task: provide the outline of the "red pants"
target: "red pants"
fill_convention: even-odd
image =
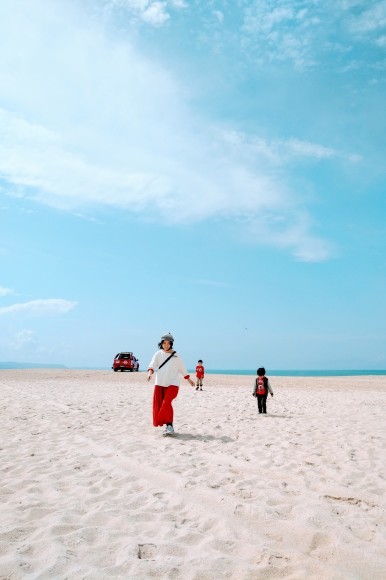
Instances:
[[[179,387],[173,385],[166,387],[155,385],[153,399],[153,426],[161,426],[168,423],[173,423],[173,413],[172,400],[177,397],[178,393]]]

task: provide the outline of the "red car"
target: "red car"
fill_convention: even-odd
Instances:
[[[120,370],[121,371],[131,371],[131,372],[139,370],[139,363],[138,359],[134,356],[132,352],[119,352],[114,358],[112,369],[116,372]]]

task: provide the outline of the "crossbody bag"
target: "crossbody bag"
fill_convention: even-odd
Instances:
[[[172,353],[158,368],[159,371],[174,355],[175,353],[176,355],[176,351],[172,351]]]

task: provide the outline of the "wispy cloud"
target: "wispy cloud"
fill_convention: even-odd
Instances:
[[[282,249],[286,249],[291,251],[297,261],[306,262],[320,262],[328,259],[335,253],[335,249],[332,243],[314,234],[310,233],[313,229],[312,219],[307,212],[300,211],[296,214],[296,218],[292,219],[291,212],[284,213],[280,216],[279,214],[271,215],[262,215],[245,218],[242,229],[244,239],[251,239],[260,238],[262,244],[273,246]]]
[[[35,332],[31,330],[26,329],[22,329],[14,335],[11,339],[11,344],[14,349],[20,350],[26,347],[33,347],[34,349],[37,347],[38,343],[37,337]]]
[[[193,279],[191,282],[194,284],[206,286],[223,287],[227,287],[230,286],[226,283],[220,281],[205,279]]]
[[[186,3],[182,0],[106,0],[102,0],[102,4],[111,11],[118,10],[124,11],[127,15],[140,20],[155,27],[162,26],[170,20],[170,11],[174,9],[186,8]]]
[[[0,109],[0,175],[7,184],[8,190],[55,207],[85,213],[89,207],[108,205],[124,208],[148,219],[161,217],[165,222],[174,223],[215,218],[224,219],[264,213],[281,217],[287,211],[291,216],[291,224],[298,223],[308,253],[313,238],[312,229],[303,223],[304,207],[300,213],[296,208],[301,192],[294,192],[295,205],[291,200],[291,194],[282,176],[275,175],[274,166],[285,158],[329,159],[338,154],[327,146],[297,141],[268,143],[256,136],[243,137],[243,146],[230,148],[218,127],[209,125],[190,108],[184,88],[161,64],[145,58],[130,41],[121,37],[112,38],[97,19],[91,21],[81,9],[58,0],[51,5],[18,0],[20,10],[15,10],[12,2],[6,0],[1,6],[0,35],[8,51],[0,51],[0,82],[3,88],[3,103],[13,102],[12,110]],[[139,2],[113,2],[112,5],[143,11],[152,9],[159,14],[168,7],[183,8],[184,2],[157,3]],[[282,10],[265,17],[267,30],[286,18],[301,22],[307,15],[300,10]]]
[[[377,38],[375,42],[378,46],[382,48],[386,47],[386,35],[383,35],[378,38]]]
[[[319,8],[318,3],[312,3],[302,0],[298,0],[290,4],[285,0],[280,0],[274,5],[270,2],[265,0],[250,3],[245,9],[243,31],[244,38],[250,48],[259,45],[259,52],[261,49],[261,57],[269,61],[291,61],[297,69],[301,70],[314,66],[313,39],[320,23]]]
[[[372,2],[370,6],[368,2],[361,0],[363,1],[357,3],[355,12],[352,13],[349,22],[349,29],[355,34],[365,35],[382,30],[386,30],[386,1],[383,0]]]
[[[0,286],[0,297],[6,296],[10,294],[13,294],[14,292],[13,290],[9,288],[3,287]]]
[[[352,161],[360,158],[354,154],[338,151],[325,145],[301,140],[294,138],[283,140],[278,139],[269,141],[265,139],[233,130],[227,130],[222,132],[223,141],[240,154],[256,161],[256,158],[264,158],[269,162],[276,165],[282,165],[296,161],[309,160],[318,161],[324,159],[339,158]]]
[[[145,22],[149,22],[155,26],[159,26],[165,23],[170,17],[166,9],[166,2],[154,1],[156,2],[150,2],[146,8],[141,11],[141,17]]]
[[[336,61],[339,54],[345,54],[350,61],[353,57],[348,56],[353,49],[353,44],[358,40],[364,40],[381,45],[382,33],[386,28],[386,0],[376,0],[370,4],[365,0],[325,0],[321,1],[307,0],[295,0],[291,3],[286,0],[277,0],[274,4],[268,0],[254,0],[245,7],[242,31],[243,42],[254,55],[258,53],[261,62],[280,61],[292,62],[295,69],[302,71],[312,68],[327,55],[335,55]],[[339,28],[339,44],[330,41],[336,33]],[[368,65],[362,61],[362,69]]]
[[[10,306],[0,308],[0,315],[15,314],[30,314],[39,316],[43,316],[53,314],[64,314],[76,307],[77,302],[60,299],[38,299],[27,302],[14,304]]]

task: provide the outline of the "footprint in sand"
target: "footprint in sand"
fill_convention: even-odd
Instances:
[[[152,559],[156,556],[157,552],[157,546],[154,544],[148,543],[150,544],[139,544],[138,547],[138,558],[141,559]]]

